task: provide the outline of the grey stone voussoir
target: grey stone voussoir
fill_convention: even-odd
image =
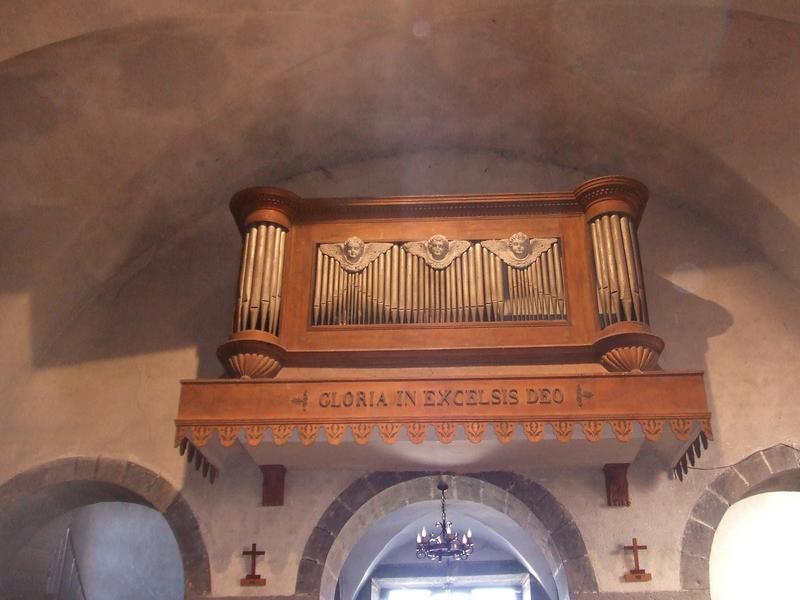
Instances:
[[[691,518],[707,525],[712,528],[716,528],[730,505],[718,495],[710,491],[705,491],[695,505],[691,513]]]
[[[733,467],[727,469],[714,480],[708,487],[718,494],[730,504],[732,504],[742,498],[750,486]]]
[[[756,485],[769,478],[772,474],[762,452],[757,452],[736,464],[734,468],[748,484],[748,488]]]

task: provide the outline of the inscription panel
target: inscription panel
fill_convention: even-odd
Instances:
[[[652,373],[637,375],[611,375],[544,378],[374,380],[370,381],[248,381],[224,380],[183,382],[178,424],[189,424],[212,421],[288,422],[428,421],[522,421],[530,419],[566,419],[575,420],[624,416],[637,418],[708,415],[701,373],[683,374]]]

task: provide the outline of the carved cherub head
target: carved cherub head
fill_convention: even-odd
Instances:
[[[531,251],[531,245],[529,237],[521,232],[519,232],[512,235],[509,239],[508,244],[511,251],[517,259],[522,259],[528,256]]]
[[[442,260],[447,255],[449,248],[449,243],[447,239],[444,235],[438,234],[430,238],[427,243],[427,249],[431,256],[436,260]]]
[[[364,242],[359,238],[354,236],[347,239],[343,245],[344,255],[348,262],[355,263],[361,258],[364,252]]]

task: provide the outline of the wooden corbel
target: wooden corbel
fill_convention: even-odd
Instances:
[[[603,470],[605,477],[605,482],[608,506],[630,506],[630,501],[628,488],[627,471],[630,463],[608,463],[603,466]]]
[[[285,466],[278,464],[276,465],[260,465],[263,478],[262,487],[262,506],[284,506],[284,486],[286,470]]]

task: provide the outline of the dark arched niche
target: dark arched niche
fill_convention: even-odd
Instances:
[[[39,466],[15,476],[0,487],[0,539],[4,540],[0,553],[0,564],[8,564],[7,560],[34,532],[53,519],[76,508],[99,502],[118,501],[144,505],[162,513],[175,536],[181,555],[184,572],[186,598],[207,595],[210,591],[210,571],[208,555],[195,516],[182,494],[158,474],[132,462],[103,458],[94,459],[79,457],[62,459]]]

